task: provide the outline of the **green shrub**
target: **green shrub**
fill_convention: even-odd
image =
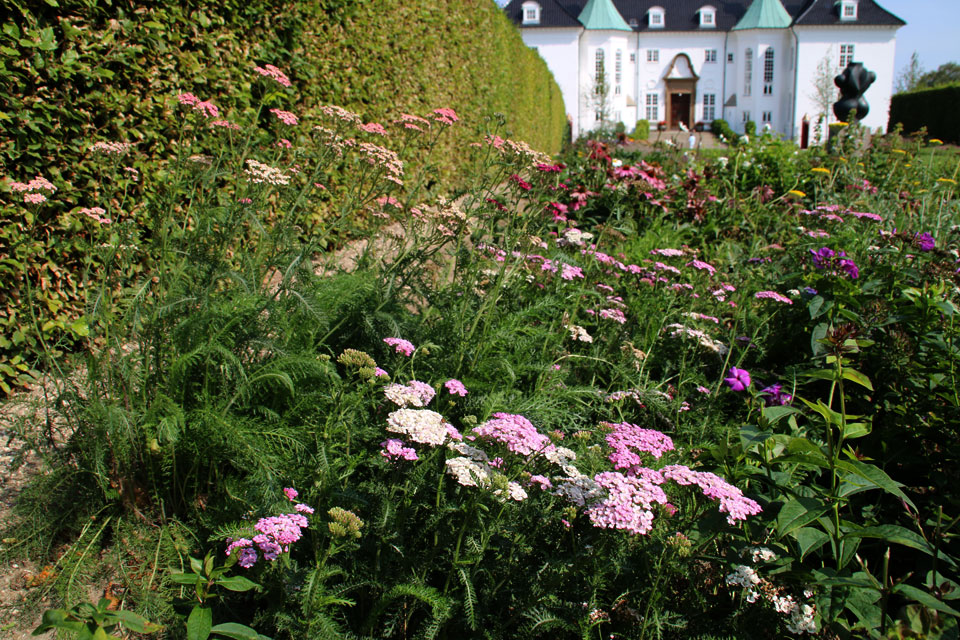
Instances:
[[[755,121],[749,120],[744,124],[745,135],[752,137],[756,135],[756,125]]]
[[[719,135],[729,142],[736,140],[737,136],[725,119],[714,119],[711,124],[711,131],[715,134]]]
[[[960,98],[960,83],[941,87],[896,94],[891,99],[888,129],[892,129],[896,124],[901,124],[905,132],[912,133],[925,127],[930,137],[937,138],[945,142],[960,143],[960,121],[956,116],[956,106]]]
[[[649,138],[650,128],[650,122],[645,119],[637,120],[636,126],[633,132],[632,137],[637,140],[646,140]]]
[[[78,210],[96,206],[109,208],[97,186],[105,166],[90,145],[105,141],[133,144],[121,163],[118,155],[106,161],[111,168],[129,167],[137,172],[117,172],[126,199],[121,219],[143,224],[144,184],[171,179],[169,158],[177,156],[178,131],[169,125],[177,94],[191,91],[233,118],[245,117],[254,127],[269,128],[298,147],[309,138],[312,122],[281,130],[267,109],[297,104],[300,117],[307,118],[323,105],[337,104],[360,114],[366,122],[380,122],[399,113],[426,114],[439,107],[453,108],[468,125],[442,140],[435,161],[436,174],[452,190],[464,174],[466,155],[452,152],[476,138],[476,130],[493,127],[489,114],[502,113],[509,136],[551,153],[560,150],[567,124],[561,93],[541,57],[524,45],[515,27],[492,2],[334,1],[280,5],[262,0],[241,3],[200,0],[191,3],[153,2],[131,11],[125,4],[72,3],[69,9],[56,9],[56,2],[21,2],[4,23],[0,39],[6,62],[0,68],[0,115],[0,161],[9,180],[23,183],[42,175],[58,188],[55,198],[24,215],[21,194],[7,192],[0,209],[4,224],[0,267],[0,390],[28,381],[40,341],[68,352],[87,331],[80,321],[82,274],[102,268],[96,256],[83,249],[91,239]],[[265,85],[253,68],[270,63],[284,70],[293,86]],[[311,225],[320,222],[335,198],[311,198]],[[408,158],[407,175],[415,176],[423,156]],[[344,176],[334,173],[326,186],[335,194]],[[145,266],[133,263],[127,276],[135,276]],[[210,154],[202,141],[191,152]],[[20,302],[33,295],[33,305],[21,309]],[[267,107],[254,117],[261,98]]]

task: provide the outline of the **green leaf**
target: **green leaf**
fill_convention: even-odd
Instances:
[[[848,422],[842,430],[842,434],[845,439],[855,439],[870,434],[872,430],[872,425],[867,422]]]
[[[170,578],[174,583],[184,585],[194,585],[200,577],[196,574],[192,573],[175,572],[170,574]]]
[[[806,405],[821,415],[828,424],[836,425],[841,424],[841,415],[837,412],[833,410],[818,399],[815,404],[803,398],[799,399],[806,404]]]
[[[150,29],[159,30],[163,30],[166,28],[162,24],[155,21],[147,21],[142,24]]]
[[[209,608],[195,605],[189,616],[186,624],[187,628],[187,640],[205,640],[210,636],[212,629],[212,610]]]
[[[844,471],[848,471],[857,475],[869,481],[879,488],[898,497],[915,510],[916,508],[910,499],[900,490],[901,484],[893,480],[880,468],[865,462],[848,460],[841,460],[836,462],[836,468]]]
[[[237,640],[261,640],[267,637],[259,635],[254,629],[244,625],[236,623],[221,623],[212,628],[212,633],[220,635]]]
[[[818,549],[830,540],[830,536],[822,530],[810,527],[802,527],[790,533],[797,542],[800,552],[800,560],[802,561],[807,554]]]
[[[215,584],[231,591],[240,592],[249,591],[247,590],[259,588],[258,584],[253,582],[245,577],[241,576],[233,576],[228,578],[220,578],[215,581]]]
[[[888,524],[861,528],[845,534],[843,538],[876,538],[918,550],[931,556],[935,553],[934,547],[918,534],[901,526]],[[938,557],[953,566],[957,566],[953,559],[941,552]]]
[[[741,445],[744,451],[749,451],[756,445],[760,444],[771,437],[772,433],[764,432],[752,425],[744,425],[740,431],[740,435]]]
[[[51,609],[44,612],[42,618],[41,623],[32,633],[33,636],[41,635],[52,629],[57,628],[78,632],[84,629],[84,624],[78,621],[67,620],[67,611],[60,609]]]
[[[162,627],[133,612],[124,610],[114,612],[115,617],[119,619],[122,624],[127,628],[138,633],[147,634],[159,631]]]
[[[844,379],[846,379],[856,383],[872,391],[874,390],[871,382],[867,376],[857,370],[844,368],[842,374]]]
[[[960,616],[960,611],[957,610],[937,599],[929,593],[925,591],[904,583],[900,583],[892,589],[892,593],[900,593],[907,597],[912,599],[925,606],[953,616]]]
[[[780,510],[777,516],[777,531],[781,537],[789,534],[795,530],[805,526],[816,519],[829,510],[829,506],[814,498],[798,497],[787,501]]]
[[[199,575],[203,575],[203,563],[198,559],[190,556],[189,561],[190,565],[193,572]]]

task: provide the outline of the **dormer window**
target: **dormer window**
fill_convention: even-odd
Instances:
[[[857,0],[842,0],[839,2],[840,8],[840,17],[841,21],[855,21],[857,18]]]
[[[665,12],[662,7],[656,6],[658,7],[652,7],[648,12],[648,26],[653,29],[657,28],[662,29],[665,25]]]
[[[635,18],[631,18],[628,23],[629,27],[635,28],[639,26],[639,21]]]
[[[537,2],[530,1],[522,3],[522,25],[532,25],[539,24],[541,8]]]
[[[711,6],[704,6],[699,11],[700,25],[699,23],[700,28],[715,28],[716,24],[716,9]]]

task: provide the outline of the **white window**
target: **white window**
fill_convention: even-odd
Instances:
[[[840,7],[840,17],[842,21],[855,21],[857,18],[857,4],[856,0],[841,0]]]
[[[700,25],[701,28],[711,28],[715,27],[715,8],[711,6],[706,6],[699,9]]]
[[[596,85],[595,93],[601,93],[601,87],[599,86],[605,82],[604,49],[597,49],[595,55],[595,80]]]
[[[854,54],[854,44],[842,44],[840,47],[840,66],[841,70],[847,67],[849,63],[853,62]]]
[[[652,7],[648,12],[648,26],[651,28],[663,28],[665,24],[665,13],[663,7]]]
[[[630,53],[630,61],[631,63],[635,63],[636,61],[636,53]]]
[[[734,61],[734,54],[731,52],[730,51],[727,55],[727,62],[729,63],[733,63]]]
[[[752,49],[746,49],[744,56],[745,60],[744,65],[744,79],[743,96],[749,96],[752,94],[752,81],[753,59],[753,54]]]
[[[603,114],[602,110],[596,110],[595,113],[595,120],[599,122],[603,120]]]
[[[766,111],[762,112],[762,122],[765,123],[771,123],[772,121],[772,112],[770,111]]]
[[[773,86],[775,65],[774,49],[770,47],[766,49],[764,56],[764,95],[773,95]]]
[[[616,85],[615,88],[615,95],[621,95],[621,87],[620,85]]]
[[[617,86],[617,92],[619,95],[622,76],[622,51],[618,49],[615,54],[615,83]]]
[[[528,0],[522,4],[522,25],[528,25],[539,24],[540,20],[540,13],[541,9],[540,5],[536,2]]]
[[[711,122],[716,119],[715,113],[716,99],[716,94],[703,94],[703,121]]]
[[[659,49],[648,49],[646,52],[646,56],[647,62],[659,62]]]
[[[705,63],[716,63],[717,59],[717,49],[706,49],[705,52]]]
[[[745,123],[749,121],[750,121],[750,113],[748,110],[744,110],[742,114],[742,122]]]
[[[646,94],[646,106],[645,115],[647,120],[651,122],[659,122],[658,105],[658,94]]]
[[[631,18],[628,23],[630,27],[635,28],[639,26],[639,21],[635,18]]]

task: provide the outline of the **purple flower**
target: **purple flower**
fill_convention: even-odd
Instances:
[[[824,247],[816,251],[812,249],[809,250],[813,257],[813,262],[816,268],[821,269],[831,262],[836,253],[828,247]]]
[[[793,399],[792,395],[782,390],[782,384],[776,383],[766,387],[759,392],[764,398],[764,402],[765,406],[782,406],[790,404]]]
[[[252,548],[242,548],[238,555],[239,559],[238,564],[245,569],[253,566],[256,562],[258,558],[257,552]]]
[[[925,232],[914,235],[914,242],[921,251],[932,251],[935,247],[935,240],[931,234]]]
[[[732,390],[738,392],[743,391],[749,387],[751,383],[751,378],[748,371],[735,367],[731,367],[728,376],[724,380]]]
[[[379,444],[384,448],[381,452],[382,455],[390,460],[395,460],[399,458],[410,461],[418,460],[418,456],[415,450],[411,447],[407,447],[403,441],[398,439],[389,439]]]

